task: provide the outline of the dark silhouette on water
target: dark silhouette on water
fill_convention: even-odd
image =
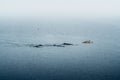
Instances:
[[[58,47],[64,47],[66,46],[62,45],[53,44],[53,46]]]
[[[89,40],[87,41],[81,42],[83,43],[90,44],[94,42]]]
[[[64,43],[61,45],[72,45],[74,44],[68,43]]]
[[[41,44],[37,45],[32,46],[38,48],[44,46]]]
[[[66,47],[64,45],[58,44],[48,45],[44,45],[40,44],[38,45],[30,45],[31,48],[31,46],[34,47],[38,48],[45,47],[53,47],[51,46],[56,47]]]
[[[44,44],[46,45],[40,44],[31,44],[28,46],[37,48],[46,47],[61,47],[72,46],[76,46],[74,44],[70,43],[64,43],[60,44]],[[87,41],[82,42],[82,43],[89,44],[93,43],[94,42],[89,40]]]
[[[43,47],[47,47],[51,46],[56,47],[63,47],[72,45],[74,44],[68,43],[64,43],[60,44],[56,44],[48,45],[50,44],[46,45],[48,44],[44,45],[40,44],[36,45],[38,44],[34,45],[30,45],[30,46],[38,48]]]

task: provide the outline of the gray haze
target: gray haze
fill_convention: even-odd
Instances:
[[[45,16],[50,17],[48,16],[57,17],[67,16],[70,17],[70,16],[77,17],[82,17],[86,18],[91,17],[89,18],[94,17],[94,18],[99,17],[113,17],[120,16],[120,8],[119,10],[120,4],[119,6],[120,1],[118,0],[19,0],[21,1],[13,0],[0,0],[0,16],[3,17],[11,17],[9,16],[16,17],[20,17],[24,16],[33,17],[47,17]]]

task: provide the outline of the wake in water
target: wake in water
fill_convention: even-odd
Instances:
[[[0,42],[2,46],[10,46],[14,47],[12,46],[16,47],[14,46],[19,47],[26,47],[24,46],[29,47],[39,48],[46,47],[61,47],[74,46],[79,46],[80,44],[66,43],[52,44],[38,44],[40,43],[36,44],[28,43],[23,43],[12,41],[2,41]],[[88,44],[92,44],[94,42],[92,41],[88,40],[81,43]]]
[[[32,36],[28,35],[30,36],[26,35],[22,35],[22,32],[21,35],[17,35],[15,36],[7,34],[6,35],[4,34],[1,35],[0,40],[0,44],[1,44],[0,46],[7,47],[27,47],[36,48],[51,47],[61,47],[74,46],[78,46],[81,44],[79,43],[90,44],[94,42],[91,41],[86,39],[90,39],[88,38],[81,37],[77,36],[63,35],[59,35],[55,34],[57,35],[52,34],[40,35],[30,35]]]

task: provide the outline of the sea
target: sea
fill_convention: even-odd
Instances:
[[[0,19],[0,80],[120,80],[120,22],[119,24],[120,19],[88,19],[56,19],[50,20],[50,19],[28,20],[24,20]],[[29,46],[31,45],[37,45],[41,44],[44,45],[61,44],[64,43],[68,43],[75,44],[71,46],[59,47],[52,46],[34,47]],[[87,40],[90,40],[94,42],[91,44],[87,44],[81,43]]]

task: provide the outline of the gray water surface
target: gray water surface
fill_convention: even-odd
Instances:
[[[94,25],[95,26],[93,27],[89,27],[93,25],[93,24],[89,25],[89,26],[84,24],[81,25],[81,23],[76,25],[79,26],[85,26],[83,27],[76,27],[72,25],[76,24],[77,23],[64,24],[66,23],[60,24],[65,27],[59,27],[55,28],[56,25],[61,26],[57,24],[50,25],[50,23],[46,23],[46,25],[45,25],[40,25],[43,27],[37,27],[38,29],[35,27],[31,27],[27,25],[22,27],[18,27],[13,26],[11,27],[7,25],[7,28],[3,27],[3,24],[1,24],[0,43],[0,80],[120,80],[120,43],[119,45],[120,37],[120,28],[115,26],[113,27],[109,27],[109,25],[99,24]],[[78,44],[77,46],[55,47],[47,47],[37,48],[26,46],[26,44],[59,44],[64,42],[69,42],[74,44]],[[82,44],[81,42],[85,40],[89,40],[89,39],[95,42],[92,44]],[[74,27],[67,27],[71,25]],[[47,25],[48,26],[52,26],[50,27],[45,27]],[[46,29],[49,28],[51,29]]]

